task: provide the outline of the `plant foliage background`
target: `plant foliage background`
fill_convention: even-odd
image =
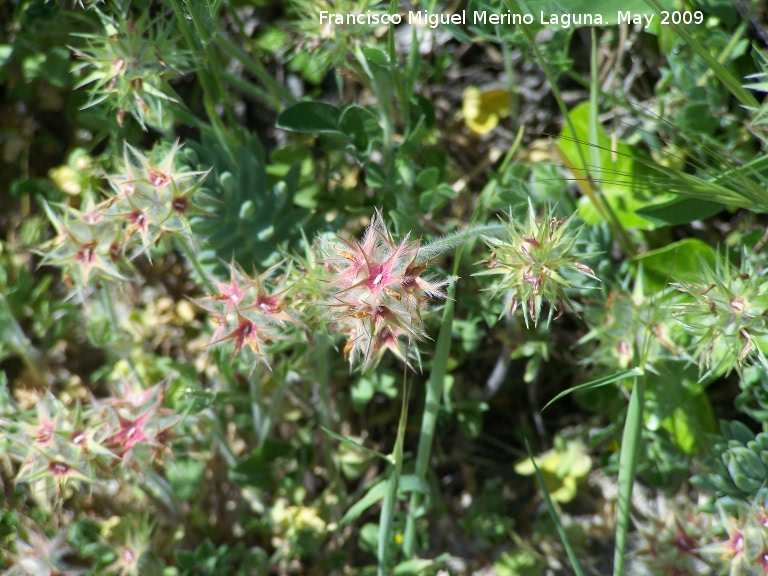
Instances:
[[[227,574],[764,574],[768,569],[768,359],[768,155],[768,12],[761,2],[621,2],[619,8],[654,20],[651,25],[617,24],[616,5],[596,2],[589,10],[607,15],[600,26],[562,17],[584,13],[580,2],[472,0],[459,2],[149,0],[77,1],[12,0],[0,4],[0,569],[4,574],[222,575]],[[475,23],[474,14],[533,14],[532,24]],[[467,24],[429,23],[428,15],[464,14]],[[342,25],[323,13],[362,16]],[[408,24],[408,12],[425,14],[426,24]],[[370,23],[399,15],[401,25]]]

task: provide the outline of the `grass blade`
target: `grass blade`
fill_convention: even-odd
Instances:
[[[572,567],[577,576],[584,576],[579,562],[578,557],[570,545],[566,531],[562,524],[546,486],[544,479],[535,461],[529,442],[526,437],[525,443],[528,455],[534,467],[537,479],[542,491],[543,496],[548,510],[565,549]]]
[[[321,428],[325,433],[329,435],[350,447],[357,449],[375,457],[382,459],[387,462],[391,463],[391,459],[382,453],[372,449],[368,448],[361,444],[351,439],[341,435],[326,428],[321,426]]]
[[[339,526],[343,526],[353,521],[358,519],[363,512],[382,499],[385,495],[387,485],[387,481],[380,481],[373,485],[364,496],[349,508],[339,522]]]
[[[619,461],[618,496],[616,524],[616,545],[614,557],[614,576],[621,576],[624,571],[627,535],[629,526],[632,490],[635,477],[638,452],[640,443],[644,401],[644,378],[635,378],[623,432]]]
[[[387,479],[380,517],[378,536],[378,547],[377,551],[378,561],[377,575],[382,576],[388,573],[390,536],[392,531],[393,520],[402,469],[404,437],[407,424],[409,394],[405,380],[407,372],[404,373],[404,390],[396,440],[392,456],[390,457],[389,478]]]
[[[629,377],[638,376],[642,375],[644,373],[638,368],[634,368],[609,376],[601,378],[573,387],[567,389],[558,394],[543,407],[542,411],[556,401],[567,395],[577,391],[596,388],[616,382]]]

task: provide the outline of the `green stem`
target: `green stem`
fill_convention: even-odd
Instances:
[[[257,436],[259,446],[262,446],[264,440],[262,432],[263,427],[262,422],[262,399],[261,390],[252,375],[248,381],[251,409],[253,424],[253,429]]]
[[[333,430],[332,423],[329,388],[329,376],[328,353],[331,346],[329,339],[325,335],[319,334],[316,338],[317,377],[319,378],[320,390],[320,403],[319,414],[321,425],[328,430]],[[336,478],[336,469],[330,437],[326,434],[323,434],[323,451],[329,476],[329,484],[334,485]]]
[[[211,414],[214,422],[214,431],[213,436],[219,451],[226,461],[228,468],[233,469],[237,464],[237,459],[227,442],[225,433],[220,423],[215,414]]]
[[[618,495],[616,513],[616,544],[614,558],[614,576],[622,576],[624,572],[625,557],[627,538],[630,522],[631,500],[633,486],[635,477],[642,432],[643,420],[645,376],[641,376],[635,379],[631,395],[622,437],[619,461]]]
[[[214,40],[218,47],[225,51],[230,56],[238,61],[272,93],[281,99],[287,104],[293,104],[297,101],[287,88],[283,86],[273,78],[269,72],[257,61],[252,58],[240,48],[234,44],[221,34],[217,34]],[[274,101],[270,104],[277,110],[280,108],[279,103]]]
[[[205,55],[205,65],[200,63],[197,73],[203,92],[203,102],[207,115],[222,146],[231,154],[229,142],[226,136],[228,132],[216,109],[218,103],[224,103],[226,114],[232,126],[237,125],[227,99],[222,96],[223,90],[219,89],[223,86],[220,75],[223,68],[219,61],[212,42],[210,42],[210,36],[200,21],[199,8],[206,3],[198,3],[185,0],[188,10],[184,10],[179,0],[169,0],[176,17],[179,28],[189,48],[196,52],[202,51]],[[193,22],[190,26],[187,13]]]
[[[272,425],[279,411],[286,392],[290,386],[296,382],[296,372],[291,372],[288,367],[290,364],[286,363],[280,368],[280,373],[276,375],[278,383],[277,387],[271,397],[268,410],[259,430],[259,446],[263,445],[269,435]],[[253,384],[258,389],[258,382],[254,381]]]
[[[380,70],[371,67],[366,56],[358,44],[355,51],[356,58],[364,73],[368,76],[379,103],[380,116],[383,133],[382,151],[383,159],[382,163],[387,173],[391,172],[394,162],[394,129],[392,97],[392,78],[391,67],[396,66],[396,62],[389,61],[390,69],[387,70],[385,79]]]
[[[212,281],[206,273],[200,263],[196,253],[186,238],[176,236],[176,244],[193,268],[198,278],[196,279],[198,283],[206,288],[211,293],[215,293],[216,289]]]
[[[391,468],[384,497],[380,517],[378,539],[378,576],[383,576],[387,573],[389,553],[389,546],[392,540],[391,535],[400,477],[402,472],[404,439],[407,422],[409,394],[405,379],[407,375],[407,367],[404,372],[403,396],[396,440],[392,454],[386,458]]]
[[[103,300],[102,303],[108,313],[110,321],[113,330],[117,331],[119,327],[119,322],[114,307],[114,303],[109,288],[109,284],[106,284],[101,287],[100,294]]]
[[[252,83],[240,77],[225,71],[222,78],[230,85],[236,88],[246,95],[251,97],[267,105],[276,110],[280,109],[279,102],[274,99],[271,94]]]
[[[399,474],[397,466],[393,464],[390,467],[390,473],[387,483],[387,489],[384,496],[379,525],[379,531],[377,555],[378,555],[378,563],[377,576],[385,576],[387,573],[387,559],[391,532],[399,482]]]
[[[448,357],[450,349],[455,302],[455,283],[449,289],[449,297],[443,314],[443,318],[436,345],[435,358],[427,387],[416,461],[415,474],[420,482],[424,483],[429,465],[439,409],[444,390],[444,384]],[[416,522],[423,499],[422,493],[414,491],[411,497],[404,536],[403,549],[406,558],[411,558],[415,552],[416,529]],[[454,275],[458,270],[458,264],[460,260],[461,247],[457,251]]]

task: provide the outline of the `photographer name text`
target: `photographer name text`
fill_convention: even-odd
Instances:
[[[616,20],[603,15],[583,13],[547,14],[540,12],[538,19],[532,14],[524,14],[508,12],[502,13],[480,11],[448,13],[436,13],[425,10],[418,10],[403,14],[368,11],[364,13],[338,13],[326,11],[319,11],[320,25],[327,24],[338,26],[371,25],[370,26],[407,24],[435,29],[444,25],[489,25],[510,26],[538,24],[543,25],[551,25],[567,28],[574,26],[597,26],[613,23],[640,26],[647,29],[657,22],[661,25],[680,24],[701,24],[704,20],[704,14],[700,11],[662,11],[658,14],[634,13],[630,11],[617,11]]]

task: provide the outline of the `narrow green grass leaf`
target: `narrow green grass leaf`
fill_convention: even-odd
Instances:
[[[383,498],[387,487],[387,481],[379,481],[371,487],[365,495],[349,508],[339,522],[340,527],[345,525],[359,518],[363,512]]]
[[[350,447],[360,450],[368,454],[382,459],[391,464],[392,462],[391,458],[375,450],[368,448],[357,442],[321,426],[321,428],[325,433],[329,435]]]
[[[598,100],[599,84],[599,74],[597,53],[598,49],[598,44],[596,30],[593,26],[590,30],[591,36],[590,83],[588,117],[588,131],[590,163],[589,170],[597,170],[598,173],[602,172],[603,166],[601,161],[602,157],[600,148],[599,129],[599,104]]]
[[[609,376],[597,379],[584,384],[569,388],[563,391],[557,395],[542,408],[542,411],[555,402],[565,396],[574,392],[601,387],[624,379],[630,377],[643,375],[643,372],[638,368],[634,368]]]
[[[261,81],[270,92],[280,97],[285,103],[292,104],[296,103],[296,99],[289,90],[272,77],[272,75],[264,68],[262,64],[245,52],[238,46],[230,41],[222,34],[216,34],[214,38],[216,45],[242,64],[245,68]]]
[[[672,168],[662,166],[651,160],[646,160],[639,156],[636,159],[658,173],[664,178],[657,178],[655,183],[664,187],[665,191],[711,202],[717,202],[729,206],[761,211],[768,211],[768,195],[762,190],[756,188],[757,182],[742,176],[737,170],[729,173],[734,179],[725,180],[721,177],[716,180],[710,180]]]
[[[627,536],[630,520],[632,490],[636,473],[636,467],[643,420],[644,394],[644,380],[641,376],[635,380],[631,395],[623,433],[619,461],[618,494],[616,525],[616,545],[614,557],[614,576],[623,576],[624,570]]]
[[[407,424],[409,393],[406,379],[408,372],[404,369],[404,379],[403,384],[404,390],[396,440],[393,453],[390,459],[391,464],[380,515],[377,552],[378,560],[377,575],[382,576],[389,573],[388,569],[390,561],[389,547],[392,540],[391,536],[396,502],[400,481],[400,475],[402,471],[404,438]]]
[[[535,470],[536,477],[541,489],[548,510],[565,549],[572,567],[577,576],[584,576],[579,562],[578,557],[571,546],[566,532],[561,522],[546,486],[544,478],[536,464],[529,442],[525,439],[526,450]]]
[[[378,576],[384,576],[388,574],[389,545],[391,540],[391,536],[399,479],[399,472],[396,466],[391,466],[390,469],[389,477],[385,484],[386,488],[384,495],[380,517],[378,537],[378,547],[377,551],[378,567],[377,572]]]

